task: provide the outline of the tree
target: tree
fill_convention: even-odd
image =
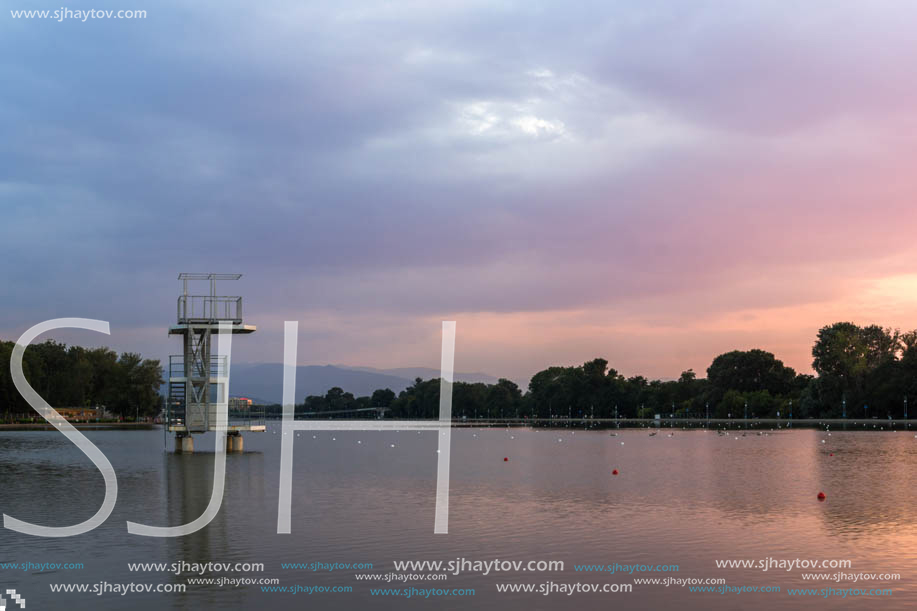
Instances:
[[[571,400],[567,391],[568,380],[572,375],[572,368],[558,367],[551,367],[535,374],[531,379],[529,385],[530,401],[533,415],[538,418],[548,418],[557,413],[562,407],[565,412]]]
[[[139,354],[125,353],[119,358],[115,352],[106,348],[87,349],[76,346],[70,347],[51,340],[29,346],[23,355],[23,372],[28,383],[53,407],[104,407],[116,414],[128,417],[155,415],[161,409],[162,401],[159,391],[163,382],[163,372],[159,360],[144,360]],[[37,415],[16,390],[9,375],[13,342],[0,342],[0,399],[3,403],[3,414],[7,420],[14,418],[33,418]]]
[[[486,399],[489,413],[494,417],[499,417],[506,418],[518,416],[522,405],[522,393],[518,386],[513,382],[504,378],[500,378],[496,384],[485,387]]]
[[[712,388],[724,393],[729,390],[735,390],[744,393],[765,390],[774,396],[787,394],[792,390],[796,374],[792,368],[787,367],[771,353],[758,349],[746,351],[734,351],[717,356],[707,371],[707,378]]]
[[[870,398],[877,385],[877,378],[872,374],[882,366],[889,372],[902,349],[900,332],[874,325],[861,327],[849,322],[838,322],[820,329],[813,350],[813,367],[818,374],[820,398],[823,406],[838,404],[845,398],[849,406],[860,407]]]
[[[372,394],[370,403],[372,407],[389,407],[396,398],[395,392],[388,388],[382,389],[375,390]]]
[[[737,418],[744,416],[744,406],[746,401],[742,394],[736,390],[728,390],[724,395],[722,399],[716,406],[715,413],[717,418]]]

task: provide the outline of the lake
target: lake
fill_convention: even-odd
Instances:
[[[292,535],[276,535],[280,446],[280,423],[271,423],[266,434],[245,434],[245,453],[227,455],[226,491],[220,513],[205,529],[183,538],[153,539],[127,534],[125,521],[172,527],[198,518],[211,496],[214,435],[197,436],[194,456],[165,452],[163,431],[85,431],[85,435],[106,454],[118,474],[118,504],[106,523],[91,533],[71,538],[36,538],[5,530],[0,533],[0,563],[78,563],[83,569],[22,570],[0,568],[0,584],[24,595],[32,609],[66,608],[75,604],[104,609],[250,608],[260,604],[282,609],[308,606],[347,609],[416,607],[510,609],[552,608],[657,609],[677,604],[684,609],[776,609],[816,605],[844,608],[906,609],[917,605],[917,557],[910,548],[917,540],[917,439],[914,432],[826,432],[812,429],[720,434],[710,431],[663,430],[651,438],[646,430],[594,431],[563,429],[453,429],[452,442],[449,535],[434,535],[437,441],[435,432],[298,432],[294,452]],[[105,489],[98,470],[58,432],[0,432],[0,508],[4,514],[43,525],[58,526],[79,523],[97,512]],[[466,570],[438,581],[368,581],[355,576],[426,573],[420,570],[395,570],[394,561],[456,561],[562,561],[564,570]],[[277,578],[279,587],[301,587],[300,593],[262,591],[262,585],[189,585],[187,571],[131,571],[127,563],[263,563],[264,572],[212,570],[204,578]],[[185,593],[53,593],[51,584],[99,584],[187,584]],[[850,561],[844,568],[717,568],[717,560],[785,560]],[[634,583],[635,579],[725,579],[725,585],[745,592],[690,591],[689,586]],[[371,594],[371,588],[474,589],[474,595],[396,597]],[[890,596],[872,597],[789,595],[795,588],[892,589]],[[632,592],[564,592],[576,584],[630,584]],[[803,574],[877,574],[868,581],[804,580]],[[606,572],[576,570],[575,566],[616,564],[666,569]],[[373,568],[282,568],[283,563],[371,564]],[[497,592],[497,587],[535,585],[532,593]],[[350,587],[352,592],[307,592],[314,587]],[[558,588],[545,596],[536,588]]]

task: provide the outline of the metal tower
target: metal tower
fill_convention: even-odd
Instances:
[[[233,334],[249,334],[256,331],[256,326],[242,323],[242,298],[238,296],[221,296],[217,294],[216,281],[241,279],[241,274],[213,274],[181,273],[178,278],[182,283],[182,292],[177,301],[177,323],[169,328],[169,334],[183,336],[183,354],[170,356],[169,379],[169,396],[166,419],[167,431],[176,433],[175,451],[193,452],[192,434],[216,430],[216,404],[228,400],[229,363],[212,354],[212,338],[221,322],[231,322]],[[242,451],[241,431],[265,431],[264,412],[245,404],[241,409],[230,409],[227,450]],[[203,282],[209,282],[209,294],[189,294],[189,282],[199,286]]]

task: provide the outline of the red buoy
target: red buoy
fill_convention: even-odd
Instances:
[[[831,453],[828,455],[833,457],[834,455],[835,454]]]
[[[613,475],[618,475],[618,470],[616,469],[615,468],[612,472]]]
[[[825,493],[821,492],[819,492],[817,496],[817,497],[819,501],[823,501],[826,500],[826,496]]]
[[[504,457],[504,462],[508,462],[508,457]]]

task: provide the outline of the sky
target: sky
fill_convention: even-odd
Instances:
[[[0,337],[11,340],[47,318],[84,317],[110,321],[110,338],[79,331],[49,335],[69,343],[106,345],[160,359],[181,348],[165,331],[174,321],[179,272],[231,272],[245,275],[219,292],[244,297],[245,318],[259,330],[233,343],[234,361],[281,362],[283,320],[300,321],[300,364],[337,363],[376,367],[439,366],[440,320],[457,320],[456,369],[526,381],[537,370],[604,357],[622,374],[671,379],[690,367],[703,375],[715,355],[734,349],[763,348],[801,372],[811,372],[811,350],[818,328],[840,320],[910,329],[917,327],[917,171],[917,79],[917,6],[907,2],[493,2],[284,2],[106,0],[66,3],[67,9],[146,9],[146,19],[14,19],[9,10],[62,8],[45,0],[3,0],[0,34]]]

